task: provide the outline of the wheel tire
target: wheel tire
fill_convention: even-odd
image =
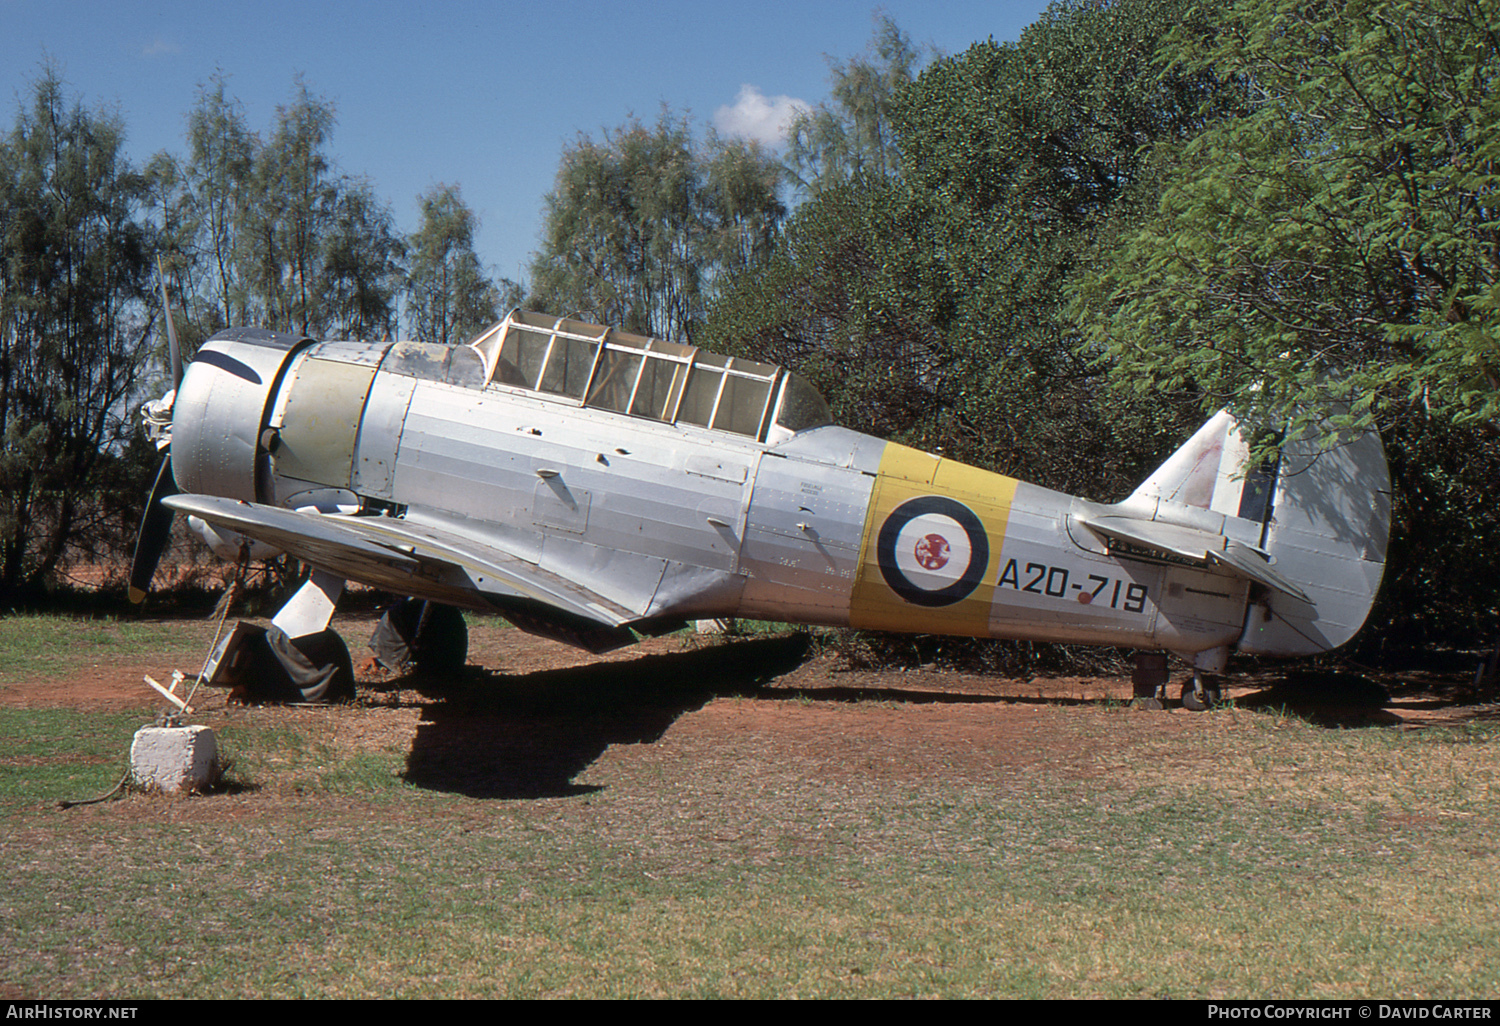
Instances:
[[[461,672],[466,663],[468,643],[467,629],[461,611],[454,607],[417,599],[403,598],[386,610],[370,639],[369,646],[380,663],[395,673],[405,673],[415,670],[431,675],[448,676]]]
[[[1197,712],[1206,711],[1218,703],[1220,699],[1220,691],[1215,688],[1205,687],[1201,694],[1196,690],[1193,682],[1190,681],[1183,686],[1181,701],[1184,708],[1188,710]]]

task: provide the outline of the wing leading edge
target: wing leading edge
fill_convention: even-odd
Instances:
[[[497,609],[524,629],[569,641],[592,651],[602,651],[634,640],[624,625],[640,617],[580,583],[558,576],[487,542],[390,517],[307,512],[193,493],[164,499],[165,504],[213,524],[274,545],[301,560],[342,577],[399,593],[472,608]]]

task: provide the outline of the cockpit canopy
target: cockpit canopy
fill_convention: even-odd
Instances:
[[[717,429],[773,443],[806,429],[832,422],[826,402],[804,378],[773,365],[710,353],[697,348],[626,333],[608,327],[517,310],[468,345],[483,359],[483,384],[520,388],[575,400],[585,406],[673,423]]]

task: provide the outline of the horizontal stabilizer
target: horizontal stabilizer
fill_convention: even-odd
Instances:
[[[1217,533],[1185,526],[1108,515],[1079,518],[1080,522],[1100,537],[1112,554],[1167,562],[1188,563],[1219,569],[1257,582],[1302,601],[1310,601],[1302,589],[1275,571],[1258,550]]]

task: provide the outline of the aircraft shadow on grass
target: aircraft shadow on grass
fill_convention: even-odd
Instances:
[[[812,641],[804,633],[721,644],[706,648],[516,675],[470,666],[459,676],[415,682],[428,698],[406,763],[405,779],[422,788],[486,799],[531,799],[580,795],[600,790],[600,786],[573,782],[612,745],[654,743],[680,718],[718,698],[753,695],[760,700],[802,701],[810,692],[794,688],[767,690],[764,684],[797,668],[809,657]],[[1275,715],[1289,715],[1328,728],[1383,726],[1399,721],[1386,707],[1388,690],[1366,677],[1348,674],[1309,674],[1294,670],[1266,676],[1264,688],[1237,700],[1238,707]],[[1092,706],[1114,705],[1118,699],[957,693],[903,685],[892,687],[820,687],[813,693],[819,701]],[[396,678],[387,688],[411,686],[410,678]]]
[[[576,795],[598,790],[598,786],[576,784],[572,781],[611,745],[653,743],[679,718],[718,697],[751,694],[768,680],[792,670],[806,659],[811,641],[806,635],[791,635],[688,651],[511,676],[471,666],[459,680],[434,682],[428,691],[438,699],[425,708],[407,760],[405,778],[420,787],[479,798],[540,798]]]

